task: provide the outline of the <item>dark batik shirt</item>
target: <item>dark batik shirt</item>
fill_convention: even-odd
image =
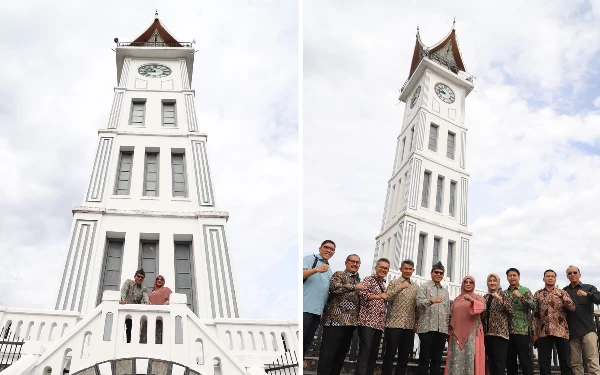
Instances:
[[[501,337],[508,340],[510,332],[510,321],[513,311],[513,305],[506,292],[499,290],[498,293],[502,300],[501,302],[489,293],[484,296],[486,303],[486,309],[482,314],[482,319],[485,336],[494,336]]]
[[[581,337],[591,332],[595,332],[596,330],[594,319],[594,304],[600,304],[600,293],[594,285],[578,283],[575,287],[571,287],[571,284],[562,289],[567,292],[576,305],[576,310],[572,312],[570,311],[567,312],[567,321],[568,321],[570,337]],[[582,290],[587,293],[587,296],[577,296],[577,290]]]
[[[386,313],[386,303],[385,299],[380,299],[368,300],[368,296],[384,293],[386,289],[385,280],[386,279],[380,280],[373,276],[369,276],[364,279],[363,282],[365,288],[359,292],[360,300],[359,325],[372,328],[383,331],[384,330]]]
[[[574,303],[566,291],[556,288],[549,291],[545,288],[535,292],[534,297],[537,303],[537,308],[533,315],[532,324],[534,333],[538,339],[549,336],[553,336],[566,339],[569,339],[569,329],[566,317],[567,311],[575,311],[576,307]]]
[[[510,334],[528,335],[530,334],[529,311],[536,309],[536,302],[531,292],[527,287],[521,286],[518,287],[519,293],[522,295],[523,299],[518,298],[513,295],[513,291],[518,288],[512,286],[505,290],[513,305],[513,312],[510,323]]]
[[[355,285],[357,282],[357,274],[346,271],[341,271],[335,272],[332,277],[329,290],[329,295],[322,319],[323,326],[358,326],[359,302],[358,291],[355,290]]]

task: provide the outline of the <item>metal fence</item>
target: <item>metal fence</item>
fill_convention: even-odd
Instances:
[[[287,351],[271,364],[267,364],[265,370],[268,374],[273,375],[297,375],[299,368],[299,364],[297,356],[295,351],[291,353]]]
[[[8,367],[19,359],[21,355],[21,351],[24,341],[11,332],[9,327],[5,327],[0,330],[0,371],[2,371]]]

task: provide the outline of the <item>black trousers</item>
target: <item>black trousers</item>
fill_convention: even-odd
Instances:
[[[419,333],[420,344],[418,373],[421,375],[427,375],[429,370],[429,375],[440,375],[441,369],[443,351],[445,347],[447,336],[446,334],[439,332],[435,332],[431,332],[423,333]]]
[[[315,333],[320,323],[321,316],[315,314],[304,312],[303,315],[303,358],[305,357],[311,344],[314,339]]]
[[[133,319],[126,319],[125,321],[126,331],[126,335],[127,343],[130,343],[131,341],[132,320]]]
[[[556,346],[558,357],[561,375],[571,375],[573,374],[570,362],[570,345],[569,340],[553,336],[547,336],[537,340],[540,371],[540,375],[551,375],[551,363],[553,346]]]
[[[533,375],[533,364],[530,346],[530,336],[528,335],[511,334],[509,337],[509,341],[507,353],[506,368],[508,375],[518,375],[518,371],[517,356],[521,367],[522,375]]]
[[[385,349],[383,361],[382,375],[392,375],[393,362],[397,352],[398,354],[395,375],[405,375],[408,361],[410,355],[413,350],[414,344],[414,329],[390,328],[385,328]]]
[[[506,363],[509,340],[496,336],[485,336],[484,340],[486,357],[489,363],[490,371],[491,375],[505,375]]]
[[[317,375],[340,375],[346,355],[350,347],[353,335],[356,328],[355,326],[324,326],[323,331],[317,371]]]
[[[356,366],[355,375],[373,375],[381,341],[383,335],[383,331],[364,326],[358,326],[359,338],[359,352]]]

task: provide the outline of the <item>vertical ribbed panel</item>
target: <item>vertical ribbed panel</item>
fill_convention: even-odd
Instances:
[[[193,132],[198,131],[198,127],[194,103],[193,96],[192,94],[185,94],[184,96],[186,115],[188,127],[188,131]]]
[[[188,89],[190,88],[188,76],[187,65],[185,60],[180,60],[180,64],[181,80],[183,89]]]
[[[406,221],[405,233],[403,236],[403,245],[402,259],[411,259],[416,265],[416,259],[417,255],[415,251],[415,241],[416,223],[410,221]]]
[[[195,173],[198,198],[198,202],[200,206],[205,206],[214,207],[214,202],[211,179],[210,176],[210,171],[207,158],[205,141],[192,141],[192,150],[194,162]]]
[[[384,210],[381,226],[381,230],[383,230],[384,227],[386,222],[386,218],[387,212],[388,202],[390,191],[390,186],[388,186],[388,188],[385,201]]]
[[[466,168],[466,132],[461,130],[460,154],[460,166],[463,170],[464,169]],[[456,144],[455,147],[456,149]]]
[[[402,247],[403,229],[404,223],[405,222],[401,221],[398,227],[398,231],[396,237],[395,249],[393,254],[394,254],[391,267],[390,269],[395,271],[395,270],[399,269],[400,263],[402,256]]]
[[[118,122],[120,115],[123,99],[123,92],[118,90],[115,94],[107,128],[110,129],[116,129],[118,126]]]
[[[212,318],[238,318],[239,314],[233,277],[233,272],[223,226],[209,225],[203,225],[203,231],[204,235],[206,263],[211,303]]]
[[[81,311],[83,303],[86,284],[88,279],[88,275],[97,221],[76,220],[71,238],[71,241],[56,304],[55,309],[62,310]]]
[[[416,210],[418,202],[418,195],[420,184],[421,170],[422,160],[417,158],[413,158],[411,162],[412,165],[409,167],[411,171],[410,182],[409,207],[410,208]]]
[[[86,201],[91,202],[98,202],[102,201],[110,159],[112,151],[113,138],[109,137],[100,138],[93,169],[86,197]]]
[[[431,71],[430,69],[426,69],[423,84],[423,88],[422,93],[423,91],[423,96],[421,106],[426,107],[428,104],[429,96],[431,75]]]
[[[127,86],[129,73],[131,61],[130,59],[125,59],[122,69],[121,74],[121,78],[119,83],[119,87],[125,87]]]
[[[460,204],[460,224],[464,226],[467,226],[467,209],[468,187],[468,182],[467,178],[461,177],[461,190],[460,195],[461,199]]]
[[[424,110],[420,110],[418,114],[418,120],[416,126],[415,133],[416,141],[415,145],[418,150],[422,151],[423,149],[424,138],[425,130],[425,124],[426,114]]]

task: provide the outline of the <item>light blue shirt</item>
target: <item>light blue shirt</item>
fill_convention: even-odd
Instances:
[[[306,279],[303,285],[303,312],[310,313],[321,316],[328,298],[330,284],[332,276],[331,268],[329,268],[327,272],[320,273],[320,272],[314,274]],[[317,267],[325,263],[321,256],[317,254],[304,256],[303,261],[303,270],[312,269],[316,255],[318,259],[316,266]]]

